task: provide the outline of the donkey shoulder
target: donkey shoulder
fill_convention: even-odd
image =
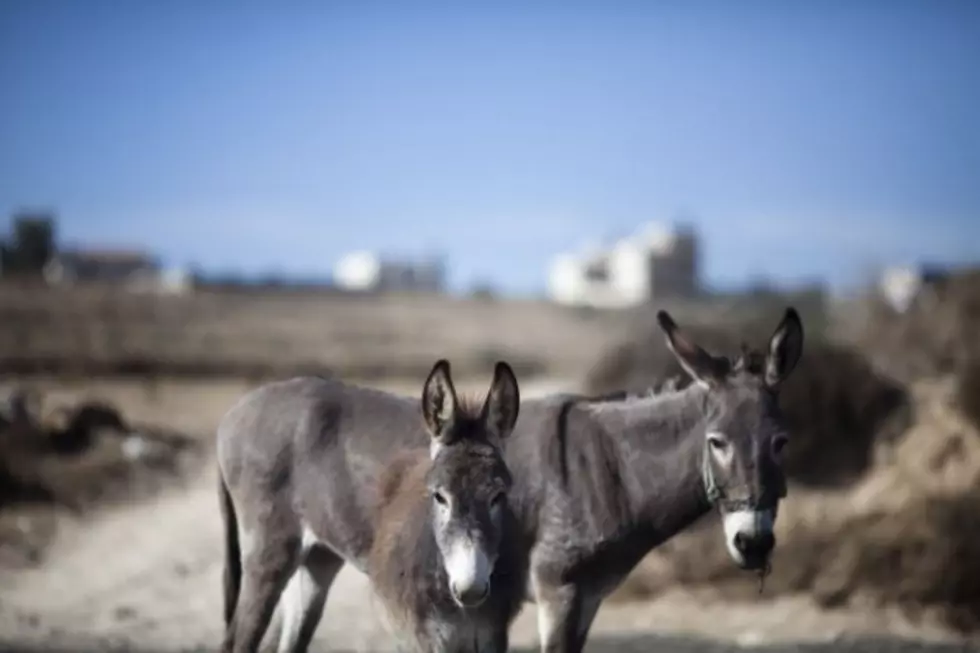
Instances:
[[[400,452],[389,464],[385,466],[378,480],[377,487],[376,519],[380,519],[384,513],[396,510],[400,501],[404,502],[408,499],[415,499],[425,488],[425,477],[429,462],[427,452],[422,449],[411,449]]]

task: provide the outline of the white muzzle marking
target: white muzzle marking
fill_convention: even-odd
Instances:
[[[492,567],[491,562],[483,549],[472,540],[468,538],[461,538],[452,545],[445,561],[445,566],[451,590],[455,599],[459,602],[465,604],[478,602],[484,598],[488,592]]]
[[[735,543],[736,535],[740,534],[744,537],[753,538],[773,531],[774,521],[772,510],[739,510],[722,514],[722,519],[726,546],[731,557],[737,564],[745,564],[745,558]]]

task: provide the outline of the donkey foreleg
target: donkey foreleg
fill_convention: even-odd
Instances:
[[[583,650],[588,634],[601,602],[601,597],[589,594],[580,587],[570,584],[556,587],[534,580],[534,589],[540,645],[542,653],[579,653]]]

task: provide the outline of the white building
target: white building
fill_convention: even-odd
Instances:
[[[334,282],[337,286],[349,290],[371,290],[378,285],[381,273],[381,259],[375,254],[368,251],[356,251],[343,256],[334,266],[333,274]]]
[[[697,237],[690,228],[670,229],[652,222],[640,229],[637,233],[606,248],[591,247],[581,254],[562,254],[553,259],[549,272],[548,285],[550,297],[557,302],[569,305],[585,305],[599,307],[622,307],[638,305],[660,297],[686,297],[694,295],[698,288],[697,263]]]
[[[334,283],[344,290],[364,292],[405,291],[416,292],[442,292],[445,285],[445,266],[439,258],[414,262],[387,259],[376,253],[362,250],[349,253],[341,258],[334,267],[333,274]]]
[[[938,266],[920,265],[911,266],[894,266],[884,269],[879,279],[878,288],[881,295],[892,308],[899,312],[905,312],[928,287],[948,277],[948,271]]]

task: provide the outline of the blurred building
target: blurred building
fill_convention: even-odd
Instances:
[[[167,277],[156,258],[146,252],[123,250],[60,250],[44,266],[43,275],[48,285],[65,285],[91,283],[113,284],[123,286],[132,286],[163,285]]]
[[[602,307],[628,307],[663,298],[690,297],[698,293],[698,239],[692,227],[668,228],[658,223],[649,223],[634,234],[615,243],[610,247],[591,247],[582,253],[561,255],[555,258],[549,271],[548,288],[551,299],[562,304]]]
[[[393,260],[371,251],[355,251],[344,256],[334,265],[333,276],[335,285],[344,290],[363,292],[422,292],[441,293],[445,287],[445,265],[441,258],[432,258],[419,261]]]
[[[878,289],[881,295],[892,308],[899,312],[905,312],[924,291],[940,283],[949,277],[949,271],[938,265],[912,265],[910,266],[892,266],[883,270],[878,283]]]
[[[9,277],[40,277],[46,264],[54,254],[56,247],[55,243],[56,219],[52,211],[23,210],[15,213],[12,218],[10,233],[0,241],[0,276]]]
[[[194,287],[194,278],[192,272],[185,268],[168,268],[152,271],[142,271],[135,274],[126,282],[127,291],[162,294],[181,294],[192,291]]]

